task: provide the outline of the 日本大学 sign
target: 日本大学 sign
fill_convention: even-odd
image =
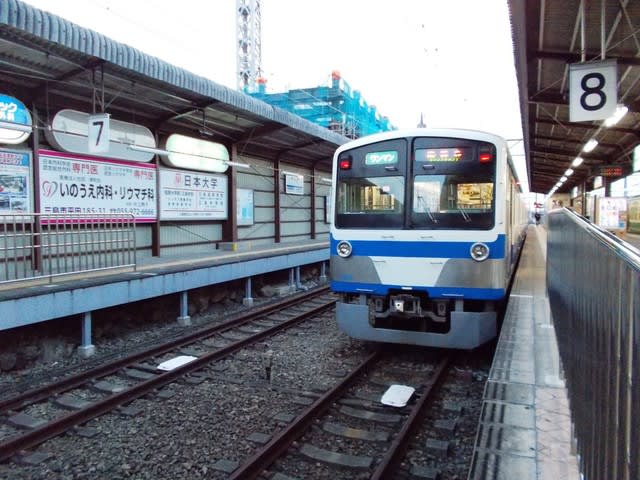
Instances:
[[[166,169],[159,169],[160,197],[160,220],[226,220],[228,216],[228,176],[193,171]]]

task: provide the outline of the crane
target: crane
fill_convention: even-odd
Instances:
[[[260,0],[236,0],[236,11],[237,57],[237,88],[246,93],[254,93],[256,89],[257,83],[261,75],[261,25]]]

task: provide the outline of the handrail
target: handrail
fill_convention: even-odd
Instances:
[[[129,268],[135,270],[136,266],[136,243],[135,220],[133,214],[15,213],[2,213],[0,217],[0,284],[17,281],[45,278],[51,282],[56,276],[111,269]]]
[[[547,258],[547,289],[560,352],[567,379],[567,386],[582,474],[588,479],[640,479],[640,459],[635,453],[640,450],[640,285],[640,251],[568,209],[550,211],[548,217]]]

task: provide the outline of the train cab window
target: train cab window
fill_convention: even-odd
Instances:
[[[353,177],[340,180],[337,187],[336,225],[341,228],[397,228],[402,225],[404,210],[405,181],[403,176],[385,176],[383,177]]]
[[[472,175],[415,175],[411,213],[411,223],[414,228],[445,229],[487,229],[492,228],[494,215],[494,184],[492,178]]]
[[[334,221],[337,228],[387,229],[403,229],[406,215],[405,206],[406,197],[408,144],[407,139],[401,138],[365,144],[342,152],[336,157],[336,196]]]
[[[413,190],[408,194],[411,205],[409,212],[410,228],[437,229],[492,229],[495,223],[495,184],[497,151],[493,143],[454,138],[425,138],[416,138],[414,143],[412,172]]]

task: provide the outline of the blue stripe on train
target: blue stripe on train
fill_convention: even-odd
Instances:
[[[443,258],[470,258],[470,248],[476,242],[462,241],[400,241],[378,240],[348,240],[352,246],[354,256],[403,257],[421,257],[428,258],[432,257]],[[490,249],[489,258],[494,259],[505,258],[505,234],[500,234],[495,242],[485,242]],[[335,255],[338,240],[330,236],[331,255]]]
[[[505,289],[473,288],[447,287],[417,287],[412,290],[406,290],[407,292],[426,291],[430,298],[441,298],[479,300],[501,300],[505,295]],[[330,281],[330,287],[333,292],[342,293],[357,293],[379,295],[386,295],[391,288],[398,291],[402,290],[403,285],[386,285],[346,282]]]

